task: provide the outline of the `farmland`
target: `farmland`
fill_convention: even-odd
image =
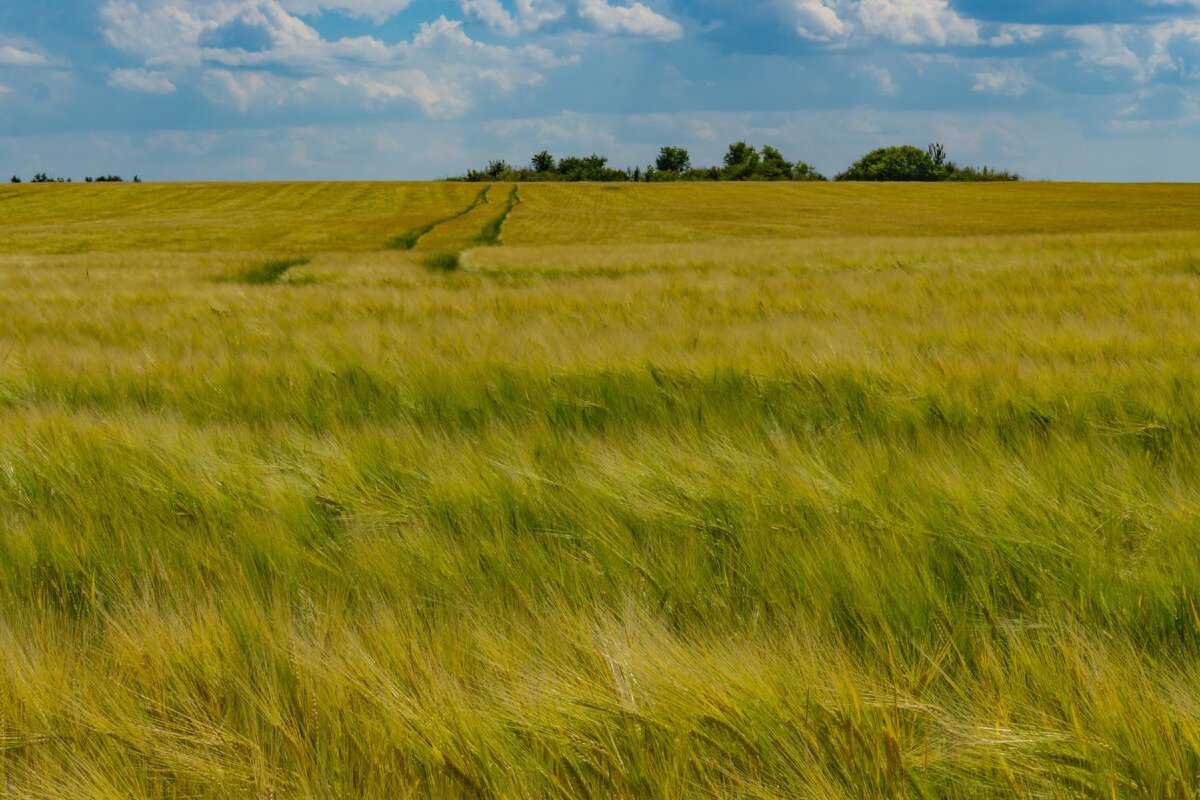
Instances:
[[[28,798],[957,798],[1196,797],[1200,763],[1200,186],[741,184],[362,184],[56,185],[0,188],[0,796]]]

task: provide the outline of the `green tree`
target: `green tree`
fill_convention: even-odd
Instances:
[[[805,162],[797,161],[792,165],[792,179],[798,181],[825,181],[828,179],[811,165]]]
[[[531,159],[531,165],[535,173],[540,174],[544,174],[553,173],[557,167],[555,159],[548,151],[544,150],[534,155]]]
[[[749,180],[756,170],[760,162],[760,157],[758,152],[754,147],[747,145],[743,140],[730,145],[724,159],[725,168],[723,172],[723,177],[728,180]]]
[[[792,179],[792,164],[786,160],[780,151],[770,145],[763,145],[760,164],[751,177],[756,180],[778,181]]]
[[[594,154],[587,157],[567,157],[560,160],[558,172],[568,181],[598,181],[611,180],[613,171],[607,168],[607,157]]]
[[[862,157],[836,179],[845,181],[939,181],[939,170],[930,154],[915,147],[908,145],[882,148],[873,151]]]
[[[682,147],[662,147],[656,161],[656,170],[663,172],[670,172],[680,176],[691,168],[690,156],[687,150]]]

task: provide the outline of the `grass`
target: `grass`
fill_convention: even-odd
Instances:
[[[383,249],[390,236],[467,206],[461,184],[0,188],[0,795],[42,798],[436,797],[1193,798],[1200,770],[1200,409],[1199,188],[1187,186],[638,186],[616,193],[589,186],[526,185],[503,226],[503,246],[472,248],[482,221],[463,216],[406,252]],[[315,282],[303,292],[260,291],[214,278],[303,251]],[[429,269],[428,257],[462,252],[458,270]]]

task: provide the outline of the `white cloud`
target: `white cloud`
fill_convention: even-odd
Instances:
[[[516,13],[511,13],[500,0],[461,0],[461,8],[465,14],[481,21],[492,31],[507,36],[515,36],[536,31],[545,25],[561,18],[564,14],[562,7],[554,3],[543,0],[516,0]]]
[[[547,24],[562,18],[564,14],[563,8],[552,0],[516,0],[516,6],[523,30],[536,30]]]
[[[827,42],[843,38],[848,32],[849,26],[838,14],[836,7],[836,0],[791,0],[791,14],[794,20],[797,34],[806,39],[814,41]]]
[[[10,93],[11,89],[3,85],[0,85],[0,96],[2,96]]]
[[[865,65],[856,69],[853,73],[857,76],[865,76],[871,80],[882,94],[889,96],[894,96],[898,94],[899,88],[895,83],[889,70],[885,68],[875,65]]]
[[[352,17],[370,19],[377,24],[381,24],[407,8],[413,0],[281,0],[282,7],[290,12],[304,14],[317,14],[327,11],[336,11]]]
[[[1137,54],[1125,43],[1124,34],[1129,30],[1124,26],[1107,27],[1096,25],[1077,27],[1067,32],[1066,37],[1079,45],[1079,59],[1085,65],[1104,70],[1117,70],[1129,72],[1140,80],[1145,78],[1145,69]]]
[[[108,82],[110,86],[136,91],[154,94],[167,94],[176,91],[176,86],[165,73],[138,68],[139,69],[116,69],[111,72]]]
[[[932,45],[937,46],[978,44],[980,40],[980,26],[978,22],[962,17],[949,7],[947,0],[859,0],[857,7],[858,17],[865,31],[871,35],[905,45]]]
[[[1187,80],[1200,80],[1200,20],[1190,19],[1179,19],[1155,26],[1150,32],[1149,36],[1153,50],[1146,63],[1148,72],[1153,73],[1167,72],[1176,74]]]
[[[462,0],[461,6],[464,14],[474,17],[485,23],[490,30],[508,36],[515,36],[521,32],[521,28],[514,16],[501,4],[500,0]]]
[[[230,105],[244,112],[250,109],[278,108],[284,106],[293,92],[302,90],[303,82],[295,83],[266,72],[239,71],[235,72],[223,69],[209,69],[201,75],[199,85],[202,92],[214,103]]]
[[[378,75],[366,73],[339,75],[334,80],[342,86],[359,90],[369,100],[382,105],[394,100],[409,100],[417,103],[428,118],[451,118],[461,115],[470,105],[462,96],[462,87],[451,84],[437,85],[426,72],[418,70],[398,70]]]
[[[483,98],[498,96],[544,82],[542,71],[571,62],[538,45],[507,47],[474,41],[465,33],[462,22],[441,17],[422,24],[410,40],[389,44],[371,35],[330,41],[284,7],[297,5],[294,0],[109,0],[102,9],[106,36],[111,44],[144,58],[144,69],[115,71],[111,82],[129,88],[168,91],[182,80],[193,80],[210,101],[246,112],[325,101],[349,103],[372,109],[406,101],[415,104],[426,116],[440,118],[459,116]],[[514,24],[533,24],[553,13],[544,2],[521,1]]]
[[[14,46],[5,45],[0,47],[0,66],[28,67],[33,66],[45,66],[50,62],[46,57],[34,51]]]
[[[975,77],[976,81],[971,91],[982,93],[1015,97],[1019,97],[1027,93],[1032,83],[1031,79],[1020,66],[1010,64],[994,69],[989,69],[976,73]]]
[[[640,2],[634,2],[628,6],[611,6],[604,0],[580,0],[579,14],[603,32],[612,34],[621,33],[667,40],[675,40],[683,37],[683,29],[679,23],[660,14]]]
[[[999,31],[988,40],[989,45],[1000,47],[1010,46],[1016,44],[1030,44],[1043,38],[1047,29],[1038,25],[1014,24],[1002,25]]]

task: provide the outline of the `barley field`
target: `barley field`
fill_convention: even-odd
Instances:
[[[743,184],[378,184],[20,186],[0,188],[0,796],[54,800],[148,798],[714,798],[1195,798],[1200,789],[1200,186]]]

